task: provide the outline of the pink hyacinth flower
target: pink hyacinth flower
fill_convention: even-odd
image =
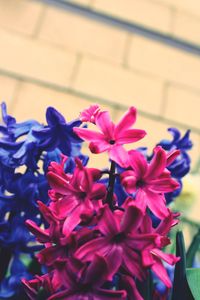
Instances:
[[[102,234],[102,236],[91,240],[80,247],[75,253],[76,257],[84,261],[89,261],[93,260],[95,252],[103,256],[108,260],[110,270],[112,270],[111,274],[114,275],[118,270],[121,265],[132,275],[142,280],[145,276],[144,270],[141,266],[140,256],[138,252],[151,244],[155,245],[154,241],[158,234],[143,234],[138,232],[138,228],[139,228],[144,216],[142,211],[132,201],[124,212],[120,217],[117,211],[113,213],[107,205],[103,208],[103,213],[96,227]]]
[[[100,112],[100,108],[99,105],[95,104],[93,105],[92,105],[87,109],[83,110],[80,114],[80,120],[83,122],[89,122],[95,124],[96,122],[96,118],[99,112]]]
[[[128,111],[124,115],[119,122],[115,125],[111,120],[108,111],[98,112],[98,113],[95,119],[96,126],[100,129],[100,133],[86,128],[74,128],[75,133],[81,138],[90,142],[89,147],[92,153],[96,153],[95,154],[103,152],[108,151],[109,158],[119,164],[120,166],[125,167],[127,166],[128,157],[128,153],[123,147],[124,144],[132,143],[137,141],[141,139],[145,136],[146,132],[144,130],[136,129],[131,129],[131,126],[135,123],[136,119],[136,110],[134,107],[130,107]]]
[[[136,193],[136,202],[145,210],[147,206],[158,218],[163,219],[169,214],[164,195],[166,193],[171,192],[179,188],[179,183],[171,177],[170,173],[165,167],[174,160],[179,153],[180,152],[176,151],[167,155],[165,151],[159,146],[154,149],[154,156],[149,164],[143,154],[138,151],[134,150],[129,151],[129,161],[131,169],[126,171],[121,174],[121,180],[122,184],[125,188],[128,193]]]
[[[143,222],[140,228],[142,234],[153,234],[157,233],[158,235],[155,241],[156,243],[156,248],[152,245],[147,246],[146,248],[142,250],[142,262],[144,267],[150,267],[152,270],[168,288],[171,288],[171,282],[166,270],[162,262],[163,261],[171,265],[176,264],[180,258],[172,254],[165,253],[161,249],[170,244],[170,240],[167,236],[173,226],[177,224],[178,220],[173,217],[178,217],[178,214],[173,214],[169,209],[168,215],[165,219],[161,221],[157,228],[153,228],[151,218],[146,214],[144,218],[143,217]]]
[[[103,200],[106,195],[106,188],[104,184],[95,182],[95,180],[99,179],[102,173],[97,169],[88,168],[84,167],[79,159],[76,159],[76,167],[73,174],[69,174],[61,173],[60,169],[54,164],[52,169],[51,165],[50,170],[47,175],[48,181],[53,191],[50,195],[53,195],[53,201],[51,202],[49,207],[56,216],[64,221],[63,228],[63,233],[68,237],[73,230],[81,221],[88,220],[92,218],[95,211],[101,206],[101,202],[98,200]]]
[[[57,263],[55,270],[49,274],[49,279],[51,286],[51,295],[46,299],[48,300],[109,300],[124,300],[127,298],[127,294],[125,290],[109,290],[102,287],[102,286],[107,280],[109,273],[109,269],[106,261],[102,256],[95,255],[93,261],[88,265],[80,262],[80,261],[72,259],[65,262],[61,261]],[[27,294],[32,296],[31,300],[37,300],[33,297],[36,295],[36,289],[38,290],[41,286],[41,284],[46,291],[49,292],[49,286],[44,286],[45,283],[42,275],[38,280],[38,286],[35,282],[31,281],[28,282],[24,280],[23,282],[26,287]]]

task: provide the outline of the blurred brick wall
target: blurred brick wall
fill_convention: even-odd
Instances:
[[[193,128],[192,137],[195,145],[192,151],[193,166],[200,155],[200,56],[189,53],[109,25],[57,7],[48,5],[41,1],[21,0],[0,0],[0,98],[8,103],[9,112],[15,115],[19,121],[29,118],[36,118],[44,122],[45,110],[47,106],[53,105],[69,119],[77,117],[80,111],[91,103],[100,101],[104,107],[110,110],[114,120],[117,120],[128,106],[133,105],[140,110],[136,127],[145,128],[149,134],[140,144],[147,145],[151,147],[162,138],[169,136],[165,129],[178,124],[179,129]],[[100,12],[133,22],[151,29],[200,45],[200,0],[78,0],[73,2]],[[99,164],[104,164],[105,155],[99,159]]]

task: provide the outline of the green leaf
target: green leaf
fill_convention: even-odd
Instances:
[[[142,281],[136,281],[137,287],[140,293],[144,300],[152,300],[153,296],[153,281],[152,274],[150,270],[147,271],[147,276],[146,280],[141,282]]]
[[[189,247],[186,255],[187,267],[190,268],[193,266],[194,259],[197,251],[198,251],[200,243],[200,228],[197,233],[194,237],[192,241],[192,242]]]
[[[187,280],[191,291],[193,296],[195,300],[199,300],[200,298],[200,268],[187,268],[186,271]]]
[[[195,300],[191,292],[187,281],[186,274],[186,261],[185,248],[184,239],[183,235],[181,231],[178,231],[176,237],[176,255],[180,257],[180,261],[178,262],[177,263],[175,267],[174,278],[172,296],[171,300]]]

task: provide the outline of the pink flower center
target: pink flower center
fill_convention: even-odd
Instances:
[[[126,237],[125,233],[124,232],[120,232],[116,235],[115,235],[113,239],[115,243],[119,243],[123,242],[123,241]]]
[[[139,188],[143,188],[145,185],[145,181],[141,179],[139,179],[136,183],[136,187]]]
[[[81,199],[85,199],[85,198],[87,194],[86,192],[81,192],[80,191],[79,196]]]
[[[112,145],[116,144],[115,143],[115,140],[111,140],[108,142]]]

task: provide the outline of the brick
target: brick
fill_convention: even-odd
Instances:
[[[171,0],[158,0],[156,1],[162,3],[160,4],[165,4],[169,5],[174,8],[178,9],[185,10],[185,12],[192,13],[196,15],[200,15],[200,1],[198,0],[175,0],[177,1]]]
[[[147,135],[141,140],[128,146],[128,149],[134,149],[138,147],[148,147],[149,151],[148,149],[149,154],[150,154],[157,143],[161,140],[165,138],[167,139],[169,138],[170,140],[170,135],[167,130],[170,126],[170,124],[166,124],[160,121],[159,121],[145,117],[139,113],[138,112],[136,122],[133,127],[133,128],[142,129],[146,131]],[[117,122],[121,117],[124,114],[125,110],[119,110],[117,115],[116,116],[115,122]]]
[[[196,195],[194,203],[192,203],[192,207],[190,208],[189,213],[190,219],[197,222],[198,224],[199,220],[199,207],[200,203],[199,199],[200,191],[200,187],[199,183],[200,179],[200,173],[196,174],[192,174],[188,176],[184,179],[184,181],[187,185],[188,189],[186,192],[189,190],[190,193]],[[191,230],[189,233],[190,239],[191,241]]]
[[[173,28],[174,28],[173,32],[174,36],[175,36],[182,39],[187,40],[195,44],[200,44],[200,18],[198,18],[194,16],[189,14],[185,14],[185,13],[181,11],[177,11],[174,15],[174,19],[173,24],[174,24]]]
[[[40,16],[41,12],[43,8],[43,4],[38,1],[17,0],[0,0],[0,26],[9,29],[9,30],[13,30],[21,33],[31,35],[34,31]]]
[[[125,0],[127,1],[121,0],[96,0],[93,5],[95,9],[115,16],[120,18],[146,26],[166,33],[170,31],[171,12],[169,7],[152,1],[146,0]]]
[[[0,37],[1,35],[0,44],[0,68],[7,71],[12,72],[20,76],[24,77],[29,77],[51,83],[59,85],[67,86],[75,63],[76,58],[75,54],[69,53],[66,51],[61,50],[55,47],[51,47],[41,42],[37,42],[33,40],[19,36],[13,35],[2,30],[0,30]]]
[[[196,165],[200,158],[200,135],[195,133],[191,131],[191,135],[190,136],[193,143],[193,147],[189,152],[190,157],[191,155],[191,164],[193,170],[196,166]]]
[[[184,84],[192,87],[199,88],[200,84],[200,60],[199,56],[194,55],[157,42],[139,36],[135,36],[132,40],[129,61],[130,66],[135,69],[150,73],[150,74],[159,76],[164,79],[174,82]]]
[[[29,83],[22,83],[19,90],[17,94],[17,99],[15,99],[15,105],[12,113],[16,116],[17,120],[22,121],[32,118],[32,119],[36,119],[41,122],[46,123],[45,114],[46,110],[48,106],[53,106],[65,116],[68,121],[70,121],[79,117],[79,113],[84,109],[90,106],[92,103],[76,96],[62,92],[56,91],[55,90],[38,85]],[[102,109],[110,109],[109,107],[104,105]]]
[[[56,91],[52,89],[29,83],[22,83],[18,92],[18,96],[15,100],[15,105],[12,114],[16,117],[17,121],[23,121],[29,119],[35,119],[45,124],[46,124],[45,112],[48,106],[52,106],[56,108],[60,112],[61,112],[68,122],[75,119],[79,116],[80,111],[90,106],[92,102],[83,99],[66,93]],[[82,153],[90,156],[90,158],[88,166],[92,167],[101,168],[109,167],[108,157],[106,153],[104,153],[97,155],[92,154],[89,150],[87,142],[83,143]],[[102,104],[101,107],[104,110],[108,110],[113,117],[113,108]]]
[[[128,106],[132,105],[136,106],[140,109],[154,114],[159,114],[160,110],[162,94],[163,85],[162,81],[131,72],[116,65],[111,65],[92,59],[88,58],[84,58],[80,67],[79,72],[74,84],[75,89],[107,100],[114,104],[123,104]]]
[[[17,85],[17,81],[14,79],[5,76],[1,76],[0,74],[0,103],[4,101],[5,102],[6,102],[8,109],[10,109],[12,105],[13,101],[14,93]]]
[[[161,140],[165,139],[172,140],[172,135],[168,132],[168,128],[175,127],[176,127],[173,122],[168,121],[168,123],[166,123],[156,120],[145,117],[138,113],[137,119],[135,124],[132,128],[137,128],[145,130],[147,134],[143,139],[135,143],[126,146],[127,149],[135,149],[138,147],[147,147],[148,149],[148,153],[151,154],[153,150],[153,149]],[[191,132],[190,137],[193,143],[193,148],[188,152],[191,158],[191,165],[192,169],[194,168],[196,164],[200,157],[200,135],[193,132]],[[120,110],[114,115],[116,116],[115,121],[116,122],[118,121],[120,117],[124,114],[125,110]],[[179,127],[178,128],[183,136],[184,135],[186,131],[186,129],[181,129],[183,128]]]
[[[200,92],[198,93],[192,92],[189,90],[175,87],[171,85],[168,90],[167,95],[166,108],[165,117],[172,120],[177,121],[181,123],[186,124],[189,126],[195,127],[200,129],[200,120],[199,116],[200,106]]]
[[[46,13],[41,30],[39,36],[40,39],[54,43],[58,45],[66,47],[68,49],[82,53],[86,53],[112,60],[119,62],[121,62],[123,57],[123,53],[127,37],[127,33],[123,31],[115,29],[109,26],[103,24],[99,22],[89,19],[78,14],[75,14],[58,9],[54,7],[49,7]]]

